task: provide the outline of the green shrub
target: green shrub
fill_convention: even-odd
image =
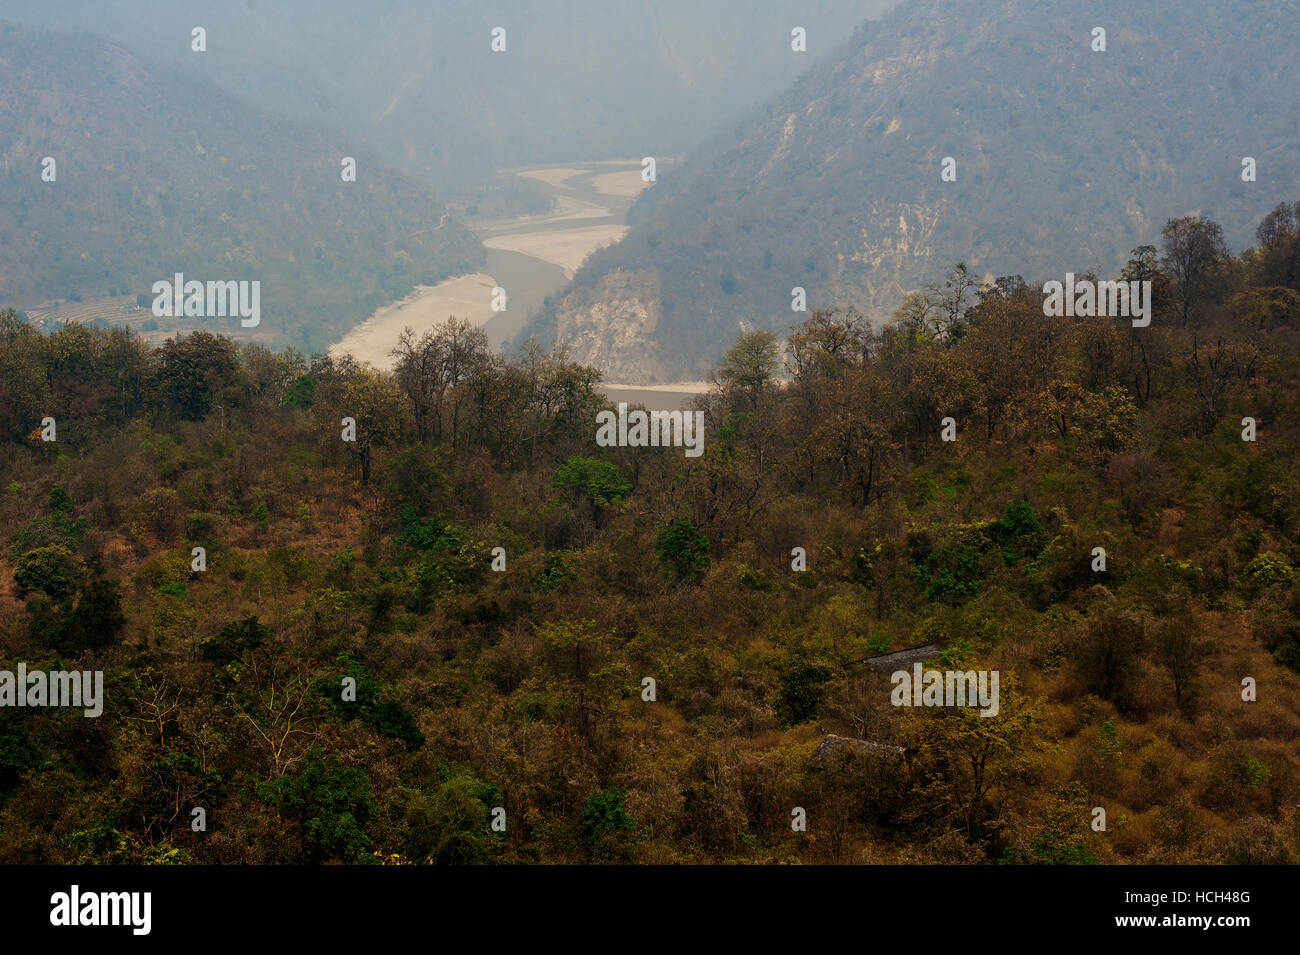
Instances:
[[[24,774],[40,764],[41,754],[38,744],[32,737],[28,722],[21,719],[11,711],[0,711],[0,802],[18,786]]]
[[[1030,844],[1028,851],[1022,851],[1010,846],[1005,849],[1003,857],[999,860],[1001,864],[1041,865],[1097,865],[1099,860],[1080,840],[1067,838],[1056,832],[1050,831],[1038,834]]]
[[[933,600],[959,600],[977,595],[983,589],[980,570],[981,560],[979,551],[969,544],[956,542],[933,549],[917,570],[918,582],[927,598]]]
[[[29,606],[28,630],[34,640],[51,646],[62,654],[78,654],[88,649],[98,649],[111,645],[118,637],[125,624],[125,618],[121,610],[122,597],[120,583],[106,576],[102,567],[96,563],[89,566],[74,593],[68,591],[60,584],[61,597],[55,600],[42,596],[35,598]]]
[[[626,788],[618,787],[595,792],[588,800],[581,812],[583,834],[591,857],[596,862],[631,862],[635,854],[635,820],[625,811]]]
[[[761,570],[743,563],[737,570],[737,579],[741,585],[756,591],[767,591],[772,588],[772,584]]]
[[[192,560],[188,552],[180,551],[172,551],[154,556],[142,563],[136,573],[136,580],[149,588],[160,590],[167,585],[181,584],[189,580],[192,574]]]
[[[54,485],[51,489],[49,496],[48,503],[51,510],[56,514],[61,514],[66,515],[71,514],[73,507],[72,501],[66,489],[59,485]]]
[[[892,648],[892,639],[890,635],[886,633],[872,633],[868,639],[867,648],[868,653],[873,656],[882,655],[891,652]]]
[[[200,544],[210,545],[214,542],[215,522],[215,516],[209,513],[197,512],[190,514],[186,520],[185,534],[188,538]]]
[[[399,542],[421,550],[451,551],[459,549],[464,545],[467,535],[464,528],[451,524],[440,516],[421,518],[414,507],[408,504],[399,515],[399,522],[403,531],[398,537]]]
[[[1244,589],[1253,596],[1266,588],[1275,584],[1289,585],[1295,578],[1295,570],[1285,556],[1274,552],[1266,552],[1255,556],[1245,568],[1242,574]]]
[[[615,465],[598,459],[573,456],[556,470],[549,484],[551,488],[565,490],[575,499],[585,499],[596,509],[612,507],[622,503],[632,488],[631,483],[621,475]]]
[[[711,564],[708,539],[687,520],[682,519],[662,527],[657,535],[656,550],[661,569],[673,575],[680,581],[697,581],[707,572]]]
[[[990,536],[1001,548],[1006,564],[1015,564],[1025,559],[1038,556],[1047,545],[1048,538],[1033,507],[1025,502],[1013,502],[1008,505],[1003,517],[993,523],[989,532]]]
[[[71,522],[62,513],[51,516],[43,516],[29,519],[15,532],[10,541],[10,553],[15,558],[29,551],[44,547],[57,545],[74,552],[80,545],[82,539],[89,525],[83,517]]]
[[[385,687],[364,664],[341,657],[338,661],[342,669],[342,676],[325,678],[317,685],[319,690],[332,704],[337,715],[345,721],[358,719],[384,736],[402,741],[408,750],[419,749],[425,742],[425,736],[420,732],[413,716],[401,703],[390,699],[384,701]],[[344,700],[342,691],[342,678],[355,679],[355,700]]]
[[[802,655],[794,654],[779,668],[779,682],[780,686],[777,710],[783,721],[790,726],[805,722],[815,716],[824,692],[824,686],[831,678],[831,671],[825,667],[808,662]]]
[[[543,556],[543,565],[533,582],[533,589],[540,591],[547,591],[556,589],[568,581],[576,580],[578,576],[575,567],[576,562],[571,554],[565,551],[550,551]]]
[[[260,798],[301,824],[310,861],[316,863],[331,859],[354,863],[369,849],[370,841],[365,829],[378,813],[373,791],[365,773],[359,769],[341,766],[336,758],[323,759],[320,748],[314,746],[299,774],[257,784],[256,790]]]
[[[200,642],[199,649],[203,659],[214,663],[218,666],[224,666],[241,658],[246,651],[253,650],[261,646],[271,638],[271,630],[260,623],[256,614],[228,624],[214,637],[207,638]]]

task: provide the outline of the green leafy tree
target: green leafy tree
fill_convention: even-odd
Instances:
[[[323,758],[319,747],[314,747],[308,754],[301,771],[296,775],[285,775],[257,787],[259,796],[301,825],[309,863],[317,863],[331,859],[355,862],[369,849],[371,843],[365,829],[377,816],[377,807],[369,780],[361,769],[341,766],[335,757]]]
[[[605,509],[621,505],[632,489],[632,485],[619,471],[615,465],[598,459],[574,456],[558,467],[549,483],[549,487],[567,492],[576,505],[579,501],[591,508],[592,515],[596,516]]]
[[[980,837],[989,818],[997,814],[995,796],[1004,796],[1027,773],[1037,707],[1023,696],[1010,672],[1001,672],[996,716],[983,716],[976,705],[906,709],[902,716],[902,734],[907,743],[925,753],[927,788],[963,822],[969,836]],[[956,669],[969,669],[973,661],[958,654],[949,654],[944,663]]]
[[[1076,630],[1073,639],[1073,660],[1089,691],[1122,706],[1127,703],[1141,652],[1146,642],[1148,628],[1146,615],[1142,612],[1123,608],[1111,598],[1096,600],[1089,614]]]
[[[34,639],[52,646],[61,652],[75,654],[112,645],[125,626],[120,583],[108,577],[98,561],[87,568],[82,561],[62,548],[52,547],[29,553],[20,562],[15,574],[20,590],[36,589],[41,592],[28,605],[28,629]]]
[[[399,701],[383,698],[387,695],[384,685],[364,664],[341,657],[338,661],[342,668],[342,676],[324,678],[319,685],[320,690],[333,704],[336,714],[346,720],[358,719],[382,735],[402,741],[408,750],[415,750],[424,744],[425,738],[419,729],[412,714]],[[344,700],[341,689],[344,676],[355,680],[355,700]]]
[[[56,514],[66,515],[71,514],[73,507],[72,500],[65,488],[60,485],[56,485],[51,488],[49,496],[48,503],[51,510]]]
[[[634,860],[636,849],[635,836],[636,822],[625,810],[626,788],[618,787],[596,792],[589,798],[582,811],[582,830],[590,858],[597,862],[630,862]]]
[[[117,639],[125,625],[125,617],[122,611],[122,590],[120,582],[107,576],[102,566],[97,563],[93,563],[73,609],[64,641],[64,647],[74,651],[85,649],[99,649],[110,645]]]
[[[24,774],[39,764],[41,754],[39,746],[29,730],[27,724],[11,711],[0,712],[0,804],[18,786]]]
[[[959,540],[933,549],[924,559],[923,563],[917,570],[917,577],[928,599],[957,602],[978,594],[982,588],[980,551],[971,544]]]
[[[1047,536],[1033,507],[1025,501],[1009,503],[1003,516],[991,526],[990,535],[1000,546],[1005,560],[1008,564],[1014,564],[1026,559],[1038,556],[1047,544]]]
[[[708,539],[689,521],[682,519],[673,522],[661,528],[656,538],[656,552],[662,569],[680,581],[698,581],[708,570],[711,564]]]
[[[11,309],[0,310],[0,436],[11,439],[21,439],[37,427],[42,417],[48,413],[51,390],[41,353],[43,344],[41,334]]]
[[[807,661],[802,655],[795,654],[779,668],[779,682],[778,713],[787,725],[793,726],[813,718],[816,714],[825,691],[825,685],[832,679],[829,668]]]
[[[187,336],[170,339],[160,348],[154,386],[181,418],[200,421],[211,409],[218,393],[235,382],[238,364],[236,348],[231,339],[200,330]]]
[[[220,667],[240,659],[245,652],[257,649],[271,638],[271,630],[260,622],[255,614],[243,619],[226,624],[215,637],[206,638],[200,642],[199,649],[203,659],[214,663]]]
[[[763,395],[769,387],[778,364],[778,360],[775,335],[769,331],[755,330],[741,334],[734,345],[728,350],[718,371],[717,376],[726,394],[732,396],[733,402],[747,407],[751,411],[756,410]]]
[[[35,549],[25,554],[17,561],[14,572],[14,580],[22,596],[33,590],[42,593],[51,599],[58,600],[70,597],[77,591],[86,575],[86,566],[84,561],[66,548],[58,545],[52,545]]]
[[[465,775],[455,775],[440,786],[433,801],[432,812],[436,840],[430,853],[431,861],[439,865],[480,865],[489,863],[499,856],[500,850],[499,838],[490,831],[488,823],[491,811],[501,798],[495,788]]]

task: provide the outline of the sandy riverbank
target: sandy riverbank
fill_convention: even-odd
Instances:
[[[492,318],[491,295],[496,282],[489,274],[477,273],[446,280],[436,286],[419,286],[406,298],[379,309],[370,319],[347,334],[341,341],[330,347],[329,354],[336,357],[349,352],[360,362],[368,362],[376,368],[391,369],[393,362],[390,354],[405,328],[409,326],[419,334],[444,322],[453,315],[479,327]]]
[[[634,196],[649,185],[640,180],[639,162],[631,169],[632,161],[602,161],[569,165],[516,170],[515,175],[543,184],[555,200],[548,213],[505,220],[478,220],[469,222],[489,251],[486,271],[447,280],[433,287],[420,286],[403,300],[381,308],[330,348],[330,355],[350,354],[378,368],[392,368],[391,352],[407,325],[419,334],[454,315],[486,328],[494,348],[522,328],[528,317],[541,307],[546,296],[557,292],[594,250],[619,241],[628,231],[622,220]],[[506,313],[491,311],[492,288],[504,287],[509,301]]]

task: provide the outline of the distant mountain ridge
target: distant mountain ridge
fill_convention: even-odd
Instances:
[[[859,28],[850,41],[799,79],[784,95],[699,150],[642,197],[628,219],[635,227],[620,244],[593,254],[567,290],[523,334],[568,345],[575,359],[597,365],[618,380],[649,382],[699,377],[745,327],[784,331],[801,316],[790,309],[792,287],[806,287],[809,308],[851,302],[882,319],[912,290],[960,259],[975,272],[1046,278],[1093,267],[1112,274],[1135,245],[1158,240],[1160,227],[1172,216],[1199,213],[1220,221],[1231,246],[1245,247],[1260,216],[1300,186],[1300,4],[1257,0],[1226,5],[1200,0],[1154,0],[1136,7],[1111,0],[1082,7],[1059,0],[982,0],[956,5],[935,0],[914,0]],[[956,182],[940,181],[943,158],[956,160]],[[1256,159],[1257,182],[1243,182],[1241,160]],[[1106,29],[1106,52],[1092,51],[1093,28]]]
[[[44,29],[90,28],[160,62],[179,63],[261,106],[344,132],[433,189],[470,191],[492,178],[494,169],[555,161],[679,155],[722,118],[777,92],[850,32],[860,18],[876,14],[899,0],[664,0],[643,3],[585,0],[231,0],[6,0],[4,17]],[[197,25],[207,30],[207,51],[200,55],[189,52],[190,30]],[[807,30],[807,54],[790,52],[790,34],[795,25]],[[504,29],[505,52],[491,51],[491,31]]]
[[[394,171],[344,137],[264,112],[188,70],[150,61],[101,36],[45,33],[0,24],[0,171],[0,307],[28,307],[44,300],[149,294],[152,284],[179,272],[198,280],[260,280],[262,324],[244,334],[235,319],[214,320],[212,330],[306,350],[321,349],[379,305],[407,294],[411,287],[476,269],[485,257],[479,241],[416,182]],[[342,157],[357,159],[356,182],[342,181]],[[55,159],[55,182],[41,181],[42,160]]]

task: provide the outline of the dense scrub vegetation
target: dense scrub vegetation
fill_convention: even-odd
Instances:
[[[1149,329],[1119,319],[1044,318],[1041,294],[1013,278],[975,289],[959,268],[875,331],[850,312],[817,312],[791,334],[783,363],[769,333],[746,333],[729,352],[706,399],[705,454],[594,445],[599,373],[533,347],[509,363],[463,322],[403,342],[392,376],[343,360],[272,352],[199,331],[153,351],[120,331],[70,327],[44,338],[10,314],[0,317],[0,667],[105,669],[107,701],[99,719],[59,709],[0,709],[0,859],[9,862],[434,862],[689,861],[1286,862],[1300,854],[1299,667],[1300,207],[1281,206],[1260,227],[1258,248],[1229,259],[1204,219],[1170,222],[1163,251],[1137,249],[1125,272],[1155,282],[1157,311]],[[939,664],[1001,671],[1000,713],[891,707],[888,682],[862,659],[935,641]],[[852,745],[813,755],[826,733],[908,748],[907,758]],[[57,442],[40,441],[42,417],[57,419]],[[190,829],[194,806],[207,809],[208,831]],[[956,419],[957,441],[939,440],[943,417]],[[807,810],[808,832],[791,831],[793,808]],[[1095,806],[1107,809],[1107,832],[1090,829]],[[1258,441],[1241,440],[1244,416],[1258,422]],[[1243,677],[1257,681],[1257,702],[1242,701]],[[506,809],[506,832],[490,829],[493,808]],[[792,571],[792,549],[806,550],[807,571]],[[206,549],[206,571],[193,571],[193,547]],[[339,440],[350,416],[358,440]]]

